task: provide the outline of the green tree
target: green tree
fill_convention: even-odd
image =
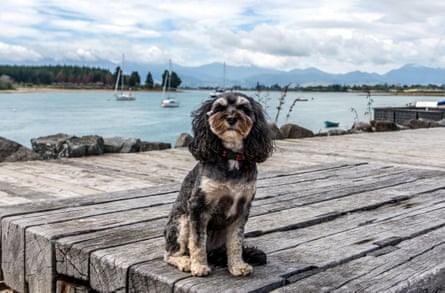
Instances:
[[[145,87],[149,89],[153,89],[154,85],[153,77],[152,76],[151,72],[148,72],[147,76],[146,77],[145,83]]]
[[[174,88],[175,89],[179,87],[182,82],[182,81],[176,73],[177,72],[172,71],[171,74],[170,84],[170,88]],[[168,83],[169,73],[168,69],[167,71],[166,69],[162,75],[162,86],[163,88],[165,84]]]
[[[139,87],[141,80],[138,72],[134,71],[130,75],[128,83],[129,87]]]
[[[179,87],[182,82],[182,81],[176,73],[176,72],[173,71],[171,75],[171,87],[176,89],[177,88]]]

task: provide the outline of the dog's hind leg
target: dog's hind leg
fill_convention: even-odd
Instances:
[[[210,217],[209,214],[203,213],[201,209],[196,208],[192,209],[190,225],[190,236],[188,245],[190,254],[191,262],[191,272],[193,276],[204,276],[208,275],[212,271],[208,264],[207,257],[207,228],[208,222]]]
[[[166,231],[167,247],[166,251],[164,255],[164,260],[168,263],[172,265],[177,267],[180,271],[190,272],[190,260],[188,248],[188,240],[190,232],[190,229],[188,217],[186,215],[182,215],[182,216],[167,225]]]

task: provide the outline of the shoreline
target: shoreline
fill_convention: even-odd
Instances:
[[[50,93],[59,92],[79,92],[77,93],[86,92],[108,92],[113,93],[115,89],[100,89],[90,88],[92,89],[86,88],[67,88],[47,87],[20,87],[15,89],[9,90],[0,90],[0,94],[18,94],[35,93],[39,93],[52,92]],[[162,89],[158,90],[157,90],[138,89],[140,90],[137,90],[131,91],[136,93],[139,92],[151,92],[158,93],[162,92]]]
[[[0,90],[0,94],[12,94],[16,93],[21,94],[27,93],[64,92],[112,92],[115,90],[113,89],[87,88],[69,88],[47,87],[19,87],[15,89],[4,90]],[[422,91],[400,92],[383,91],[375,92],[371,91],[371,96],[412,96],[441,97],[445,97],[445,91]],[[132,91],[135,93],[139,92],[146,93],[150,93],[152,92],[157,93],[162,92],[162,89],[138,89]],[[290,91],[288,92],[308,93],[306,94],[315,93],[340,93],[337,91]],[[207,89],[180,89],[175,92],[192,91],[207,91]],[[355,94],[368,95],[361,91],[347,91],[343,93],[350,94]],[[238,90],[241,91],[255,91],[251,89],[252,90]]]

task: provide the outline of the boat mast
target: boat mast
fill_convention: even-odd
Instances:
[[[170,90],[171,82],[171,59],[169,59],[169,64],[168,79],[167,90]]]
[[[125,78],[123,73],[124,59],[124,54],[122,54],[122,62],[121,69],[120,69],[122,73],[121,74],[122,77],[121,82],[121,91],[123,95],[124,87],[124,80]]]

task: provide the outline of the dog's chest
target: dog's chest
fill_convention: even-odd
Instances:
[[[244,209],[246,209],[248,204],[252,199],[256,189],[255,180],[248,182],[220,182],[204,176],[201,179],[201,189],[204,193],[206,203],[214,208],[213,214],[223,216],[227,219],[232,218],[236,218],[243,213]]]

